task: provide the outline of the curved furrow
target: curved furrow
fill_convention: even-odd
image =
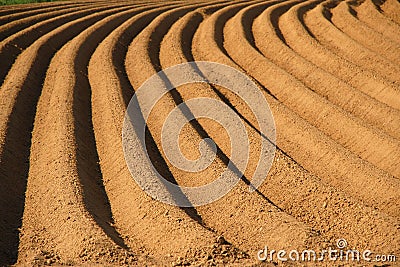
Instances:
[[[185,14],[196,8],[200,8],[206,4],[196,4],[189,7],[185,7],[166,12],[159,16],[135,38],[129,47],[125,62],[128,75],[131,85],[136,89],[141,85],[143,81],[158,71],[161,67],[158,60],[158,51],[160,43],[164,35],[166,34],[173,23],[182,16],[185,18]],[[150,148],[146,149],[150,152],[150,156],[156,168],[161,174],[172,182],[176,182],[171,170],[162,156],[163,151],[159,146],[159,140],[155,135],[162,124],[162,118],[157,115],[157,118],[147,122],[149,133],[148,139]],[[242,258],[244,254],[228,244],[228,250],[232,250],[234,253],[227,255],[224,261],[233,262],[237,260],[243,262]],[[184,211],[193,219],[201,224],[206,229],[210,229],[204,223],[202,219],[194,208],[185,208]],[[171,102],[167,103],[161,99],[161,104],[157,104],[157,114],[164,114],[165,107],[174,106],[171,96],[167,95]],[[194,250],[197,250],[205,245],[203,240],[194,240],[191,238],[184,241],[180,241],[181,246],[192,242],[197,243]],[[175,250],[179,249],[184,251],[184,248],[177,247]],[[203,248],[208,254],[210,249]],[[207,237],[212,233],[208,232]]]
[[[339,236],[343,236],[353,244],[358,244],[362,246],[384,246],[386,251],[398,251],[397,219],[381,213],[376,213],[373,208],[366,207],[363,203],[352,198],[348,195],[324,183],[317,177],[311,175],[296,162],[292,160],[278,149],[274,163],[264,184],[260,187],[260,191],[294,217],[312,226],[314,230],[318,231],[329,240],[333,240]],[[217,29],[223,26],[226,20],[236,13],[234,9],[226,8],[219,11],[206,18],[199,28],[195,35],[193,45],[193,54],[195,59],[213,61],[228,64],[241,70],[239,66],[235,65],[220,47],[222,46],[221,32]],[[283,124],[280,115],[277,119],[277,114],[286,112],[290,117],[290,112],[272,97],[266,94],[266,96],[275,116],[275,120],[281,137],[287,137],[286,129],[290,128],[292,124]],[[232,105],[236,106],[244,116],[248,118],[248,113],[235,103],[235,99],[227,95]],[[288,141],[281,138],[277,139],[281,147],[288,148]],[[382,238],[371,239],[367,237],[371,230]],[[387,242],[386,236],[394,237]],[[360,222],[366,227],[359,227]],[[338,220],[332,221],[333,216]]]
[[[152,200],[134,182],[125,163],[120,135],[126,107],[134,91],[123,71],[123,57],[131,40],[140,33],[143,28],[158,15],[168,10],[164,7],[143,13],[127,21],[106,38],[99,46],[93,55],[89,65],[89,77],[93,92],[92,96],[93,102],[93,117],[97,144],[99,149],[100,165],[103,171],[103,176],[106,181],[105,185],[112,209],[116,225],[124,235],[132,237],[126,242],[131,246],[137,246],[135,238],[156,258],[160,258],[167,262],[172,260],[164,255],[172,252],[174,258],[187,254],[189,248],[207,253],[209,244],[213,244],[217,240],[217,236],[203,227],[195,221],[186,219],[187,214],[181,209],[162,204]],[[169,239],[171,235],[176,237],[174,243]],[[200,259],[190,259],[195,262]],[[103,68],[97,68],[100,64]],[[191,254],[185,256],[190,258]],[[166,237],[165,233],[170,233]]]
[[[35,15],[24,18],[17,20],[13,20],[8,23],[4,24],[0,26],[0,41],[4,43],[5,39],[26,29],[41,23],[46,20],[53,18],[57,16],[65,14],[68,12],[72,12],[79,9],[90,8],[90,5],[85,5],[77,4],[75,5],[70,5],[68,6],[41,12]],[[102,5],[96,5],[99,7]]]
[[[263,263],[257,260],[260,249],[315,249],[317,253],[327,247],[336,248],[338,238],[347,240],[349,248],[372,249],[373,253],[400,255],[400,164],[400,54],[400,5],[398,0],[337,1],[333,0],[239,0],[160,1],[148,0],[122,1],[88,0],[24,4],[0,7],[0,216],[0,266],[84,265],[132,266],[280,265],[308,265],[303,261],[282,262],[279,258]],[[155,105],[146,121],[145,145],[136,148],[139,154],[147,153],[155,169],[170,182],[186,187],[205,185],[217,179],[225,171],[236,174],[238,183],[223,197],[207,205],[186,208],[165,204],[151,197],[135,182],[126,162],[121,135],[127,107],[133,95],[149,77],[170,66],[193,61],[212,61],[230,66],[248,75],[255,83],[266,99],[273,114],[277,135],[275,156],[269,172],[260,174],[259,163],[263,164],[263,142],[271,142],[263,133],[251,106],[227,88],[211,84],[197,83],[179,86],[163,96]],[[236,136],[216,120],[201,117],[192,119],[178,132],[178,148],[188,160],[202,158],[201,140],[209,138],[216,143],[216,156],[208,168],[196,172],[186,171],[173,164],[163,146],[166,119],[173,109],[188,118],[199,110],[190,110],[184,103],[199,98],[220,100],[244,126],[249,147],[248,161],[243,172],[236,166],[248,160],[229,162],[244,147],[234,145]],[[248,190],[252,180],[261,175],[266,180],[252,193]],[[142,159],[131,149],[138,168],[142,171],[148,159]],[[191,197],[175,192],[172,198],[188,202]],[[162,80],[168,87],[173,79],[163,76]],[[150,179],[149,174],[144,171],[139,174]],[[314,265],[330,265],[325,261]]]
[[[103,7],[86,8],[84,9],[80,8],[74,9],[67,9],[63,11],[51,14],[54,17],[35,24],[10,36],[1,42],[0,43],[0,60],[1,64],[0,73],[0,81],[4,81],[7,74],[16,59],[21,52],[27,48],[36,40],[47,33],[71,21],[78,19],[83,16],[96,12],[98,12],[109,9],[108,5]]]
[[[381,132],[369,128],[364,122],[338,107],[305,86],[298,80],[283,70],[264,58],[247,40],[246,46],[252,49],[255,58],[260,60],[263,71],[269,72],[277,78],[277,81],[272,81],[264,78],[264,85],[281,101],[288,107],[298,114],[312,125],[316,127],[344,147],[355,154],[393,175],[400,178],[400,167],[397,167],[397,160],[400,156],[400,142]],[[260,7],[257,6],[251,9],[247,9],[240,12],[244,30],[242,31],[247,32],[251,31],[251,25],[253,20],[259,12]]]
[[[12,14],[16,14],[20,12],[26,12],[27,10],[27,8],[23,5],[6,5],[4,6],[0,6],[0,16],[4,16]],[[29,8],[29,10],[33,11],[34,10],[40,9],[44,8],[40,5],[34,5]]]
[[[47,13],[56,11],[75,6],[80,6],[83,4],[75,4],[71,3],[71,4],[60,6],[40,8],[31,10],[32,9],[28,9],[22,12],[14,13],[13,11],[11,14],[5,15],[0,16],[0,29],[6,28],[10,27],[7,25],[11,23],[13,24],[20,23],[26,21],[34,20],[37,15],[39,19]],[[6,35],[1,34],[0,36],[4,36]]]
[[[19,239],[17,230],[21,225],[22,212],[24,208],[26,185],[29,169],[29,163],[31,139],[31,135],[37,102],[39,98],[47,67],[52,56],[67,41],[94,22],[111,13],[108,11],[103,14],[97,14],[70,22],[43,36],[21,54],[16,61],[0,90],[1,99],[0,120],[0,167],[3,181],[1,195],[2,204],[1,209],[2,214],[7,214],[6,218],[0,227],[2,236],[10,236],[6,239],[2,239],[1,245],[2,251],[10,251],[5,260],[15,261]],[[8,203],[15,203],[13,206]]]
[[[91,113],[91,95],[89,83],[87,77],[87,64],[99,41],[109,34],[112,30],[134,14],[140,11],[133,8],[119,8],[100,13],[105,18],[93,24],[61,48],[54,57],[49,67],[38,107],[32,139],[31,166],[28,180],[26,210],[24,214],[23,229],[24,233],[21,243],[21,251],[23,257],[27,257],[35,245],[33,240],[38,239],[42,242],[41,248],[54,253],[60,257],[63,262],[72,259],[78,259],[83,262],[90,260],[92,262],[120,262],[127,258],[127,253],[121,250],[127,248],[119,234],[112,225],[112,216],[109,206],[108,199],[104,191],[101,173],[99,169],[97,151],[92,130]],[[43,172],[43,164],[47,165],[48,171]],[[46,151],[54,151],[53,155],[48,155]],[[43,198],[44,191],[48,194],[48,198]],[[102,258],[104,254],[111,256],[107,259]],[[42,227],[48,231],[40,231]],[[133,259],[130,253],[129,260]],[[48,218],[43,220],[38,218]]]
[[[52,2],[40,2],[32,3],[20,4],[4,5],[0,6],[1,14],[0,12],[1,15],[5,15],[14,13],[23,12],[29,10],[34,10],[49,7],[61,6],[66,5],[73,3],[72,1],[54,1]]]
[[[290,3],[284,2],[266,9],[253,23],[252,28],[255,44],[263,55],[301,81],[306,86],[329,101],[357,117],[369,123],[369,125],[382,130],[391,136],[400,140],[400,112],[384,104],[357,90],[328,72],[320,68],[299,55],[288,47],[284,42],[278,27],[279,17],[291,7]]]
[[[304,166],[334,185],[363,200],[370,205],[376,205],[381,211],[398,216],[398,212],[392,209],[400,195],[400,180],[381,171],[374,166],[362,160],[349,151],[338,144],[302,119],[298,118],[296,122],[298,130],[287,134],[293,134],[289,140],[293,138],[292,145],[296,144],[296,147],[285,150]],[[339,141],[343,141],[340,130],[335,131],[334,118],[341,122],[342,119],[349,124],[359,128],[361,132],[372,134],[369,130],[363,127],[350,117],[327,104],[322,99],[319,103],[317,97],[306,90],[302,84],[267,60],[253,48],[246,38],[242,23],[242,11],[228,22],[224,30],[225,48],[231,57],[256,79],[273,93],[277,98],[281,99],[301,116],[308,118],[310,122],[324,128],[323,130],[328,132]],[[352,129],[344,129],[348,141],[344,144],[350,145],[353,150],[362,142],[372,149],[379,149],[373,147],[361,138],[358,139],[349,135]],[[386,194],[388,189],[391,192],[385,200],[380,196],[374,195],[378,190],[382,190],[380,194]],[[315,109],[314,119],[309,109],[319,106],[319,110]],[[305,132],[308,140],[303,140]],[[311,105],[307,110],[298,106],[307,107]],[[286,124],[293,123],[286,120]],[[324,118],[330,118],[324,122]],[[353,133],[357,136],[357,132]]]
[[[1,144],[4,145],[5,134],[10,122],[9,117],[16,105],[16,101],[20,93],[28,90],[21,90],[28,87],[36,88],[41,88],[40,78],[44,78],[47,66],[52,56],[57,50],[61,48],[63,44],[94,22],[111,14],[120,10],[130,9],[127,7],[123,7],[115,10],[99,12],[88,16],[83,16],[86,14],[81,14],[82,18],[76,19],[67,23],[60,27],[44,35],[38,39],[30,46],[20,54],[6,78],[0,90],[1,98],[2,102],[0,132]],[[0,154],[4,151],[1,147]]]
[[[195,31],[205,17],[212,13],[219,8],[223,8],[226,4],[220,4],[197,9],[188,13],[183,17],[172,25],[170,30],[155,45],[161,48],[157,51],[158,59],[154,56],[150,55],[152,61],[159,65],[161,70],[181,63],[194,61],[190,54],[190,45]],[[189,100],[183,98],[186,92],[186,97],[191,96],[191,98],[199,94],[208,94],[210,89],[207,85],[192,84],[187,86],[181,86],[171,91],[169,97],[163,101],[170,103],[164,104],[162,113],[157,115],[159,121],[151,121],[151,123],[158,123],[162,124],[169,112],[178,105]],[[202,139],[204,134],[209,134],[197,120],[193,120],[190,130],[185,128],[185,133],[187,139],[183,141],[191,151],[190,155],[199,153],[196,148],[196,144]],[[178,171],[173,177],[177,180],[178,184],[187,184],[196,181],[200,184],[206,184],[215,179],[210,173],[185,173],[183,176],[170,162],[167,163],[173,173]],[[159,127],[153,132],[163,156],[166,157],[162,150],[160,138],[162,129]],[[218,159],[220,162],[215,165],[219,166],[224,166],[223,159]],[[217,175],[220,173],[215,170]],[[190,91],[184,89],[190,89]]]
[[[228,240],[253,254],[264,244],[280,247],[290,244],[295,247],[300,247],[306,244],[311,245],[315,241],[309,228],[283,212],[267,199],[258,193],[251,194],[248,190],[248,177],[252,176],[256,169],[259,157],[259,148],[250,146],[250,158],[255,160],[250,162],[241,182],[231,192],[221,199],[204,207],[197,207],[198,211],[206,225],[221,233],[229,233]],[[226,162],[230,147],[224,140],[225,134],[211,122],[203,121],[194,121],[193,129],[185,130],[185,151],[190,155],[198,153],[196,146],[202,138],[211,137],[215,142],[223,154],[211,165],[204,172],[193,174],[181,171],[170,165],[170,169],[178,183],[185,184],[195,181],[204,184],[210,182],[227,167]],[[196,10],[187,14],[174,24],[162,41],[160,52],[160,62],[163,69],[173,65],[179,64],[193,60],[191,53],[192,36],[205,15],[209,14],[219,7]],[[157,116],[167,116],[171,109],[180,103],[199,97],[205,97],[220,100],[219,96],[210,86],[202,84],[192,84],[185,86],[180,86],[172,95],[172,105],[166,100],[163,108],[157,108]],[[247,130],[250,137],[249,143],[260,145],[259,136],[255,130],[248,126]],[[241,203],[252,203],[252,208],[243,209],[236,204],[239,195]],[[230,235],[229,231],[234,226],[242,231]],[[271,235],[260,235],[260,227]],[[160,137],[162,132],[158,131],[154,135]],[[218,216],[214,216],[216,210],[220,211]],[[259,211],[263,209],[270,211],[267,213]],[[253,236],[258,236],[257,240],[253,240]],[[158,139],[159,147],[161,148],[160,139]],[[279,232],[279,237],[273,234]],[[237,212],[238,208],[242,212]]]
[[[16,205],[1,205],[2,209],[7,209],[10,219],[4,223],[4,227],[1,228],[6,236],[13,232],[14,237],[7,240],[10,244],[5,250],[14,246],[18,246],[18,232],[15,230],[20,227],[22,212],[24,208],[25,192],[27,190],[27,200],[25,204],[25,209],[29,208],[30,202],[36,200],[29,193],[31,189],[26,189],[26,181],[28,176],[30,151],[31,135],[37,102],[39,98],[47,67],[52,57],[55,53],[63,44],[83,30],[98,20],[119,10],[112,10],[101,13],[98,13],[66,24],[40,38],[20,55],[6,79],[0,91],[1,97],[1,106],[0,145],[1,164],[0,168],[3,176],[4,185],[4,189],[1,200],[5,203],[11,203],[15,201]],[[11,188],[21,189],[12,193]]]
[[[366,0],[359,5],[354,8],[357,13],[357,17],[363,22],[371,28],[378,32],[390,40],[391,40],[400,44],[400,35],[398,34],[400,31],[400,26],[382,14],[380,8],[374,4],[372,0]]]
[[[400,15],[398,11],[400,7],[400,3],[396,0],[386,0],[380,7],[385,15],[400,26]]]
[[[381,56],[390,62],[392,62],[397,65],[400,64],[400,44],[392,41],[379,33],[375,31],[365,24],[358,20],[357,13],[352,5],[346,2],[341,2],[331,10],[332,15],[331,20],[334,25],[353,40],[367,48],[376,54]]]
[[[400,104],[398,100],[400,97],[400,92],[398,84],[394,84],[386,80],[379,75],[363,69],[349,61],[344,59],[328,50],[328,49],[320,44],[308,30],[303,23],[302,18],[306,11],[314,7],[318,2],[310,1],[302,2],[292,7],[279,18],[279,28],[287,45],[300,55],[311,62],[334,75],[343,81],[372,97],[394,108],[400,110]]]
[[[358,65],[359,66],[374,73],[378,73],[383,77],[391,81],[398,83],[400,82],[400,78],[398,74],[400,71],[400,67],[378,55],[355,41],[337,28],[331,21],[332,15],[330,11],[333,7],[328,3],[323,2],[319,4],[314,8],[307,11],[306,15],[303,14],[305,25],[320,43],[335,53]]]

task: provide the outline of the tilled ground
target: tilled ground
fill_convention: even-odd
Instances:
[[[265,247],[277,250],[334,248],[338,239],[346,239],[349,248],[362,250],[369,249],[375,254],[400,256],[400,4],[397,0],[377,1],[296,0],[280,1],[102,1],[60,2],[0,7],[0,216],[0,265],[155,265],[177,265],[292,266],[317,264],[278,261],[262,263],[257,258],[257,252]],[[211,137],[219,147],[220,154],[207,169],[195,174],[179,170],[167,160],[161,144],[162,127],[168,114],[181,103],[197,97],[206,97],[225,102],[245,124],[250,144],[250,161],[238,185],[224,197],[208,205],[192,208],[179,208],[153,200],[135,182],[127,168],[123,152],[121,134],[126,109],[133,94],[152,75],[170,66],[190,61],[210,61],[225,64],[245,73],[255,81],[271,107],[277,130],[277,148],[273,165],[257,192],[249,192],[247,183],[255,172],[260,155],[260,140],[264,137],[251,110],[241,99],[224,88],[205,84],[181,85],[158,101],[148,121],[148,148],[156,168],[179,184],[190,186],[209,183],[227,168],[231,147],[225,131],[210,119],[196,119],[182,130],[180,138],[184,154],[193,160],[199,156],[198,144],[203,137]],[[354,262],[335,262],[318,263],[324,266],[353,266]],[[360,262],[359,265],[398,266],[392,262]]]

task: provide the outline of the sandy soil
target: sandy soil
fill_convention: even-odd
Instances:
[[[328,0],[248,1],[172,1],[70,1],[0,7],[0,266],[82,265],[87,266],[223,266],[400,266],[400,4],[397,0],[333,1]],[[277,148],[273,164],[263,184],[252,194],[248,189],[248,180],[256,170],[263,136],[252,111],[242,100],[225,88],[206,84],[183,85],[161,98],[147,122],[148,131],[147,144],[154,166],[165,176],[181,185],[192,186],[206,184],[217,178],[226,169],[232,148],[227,134],[221,126],[208,119],[197,119],[184,127],[179,138],[184,155],[191,159],[199,157],[198,143],[205,137],[213,138],[220,152],[208,169],[195,173],[180,170],[166,159],[161,140],[162,126],[168,115],[178,105],[193,98],[206,97],[225,102],[245,124],[250,144],[250,161],[237,186],[222,198],[208,205],[190,208],[175,207],[154,200],[136,184],[127,167],[123,152],[121,134],[125,112],[133,94],[152,75],[168,67],[191,61],[209,61],[222,63],[244,72],[255,81],[271,108],[277,129]],[[275,259],[271,262],[259,262],[257,252],[263,248],[292,250],[336,248],[338,238],[348,242],[347,249],[371,250],[373,255],[397,255],[397,262],[283,262]]]

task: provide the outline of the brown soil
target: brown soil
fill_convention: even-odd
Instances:
[[[259,262],[257,252],[267,246],[271,249],[313,249],[317,251],[327,247],[335,247],[338,239],[346,239],[350,248],[394,255],[400,260],[400,4],[397,0],[333,1],[312,0],[306,1],[70,1],[0,7],[0,266],[82,265],[87,266],[223,266],[353,266],[352,262],[309,263],[305,262]],[[180,170],[168,161],[162,148],[161,131],[166,117],[178,105],[193,98],[206,97],[225,102],[244,123],[250,140],[250,161],[238,184],[224,197],[208,205],[190,208],[175,207],[154,200],[136,184],[127,167],[123,152],[121,134],[126,109],[133,94],[150,76],[165,68],[189,61],[210,61],[222,63],[244,72],[255,81],[271,107],[277,130],[277,149],[273,164],[263,184],[252,194],[248,189],[248,184],[257,167],[263,135],[251,109],[238,97],[224,88],[205,84],[182,85],[161,98],[147,122],[147,146],[156,169],[166,177],[181,185],[190,186],[206,184],[217,178],[227,167],[232,148],[225,130],[210,119],[197,119],[186,125],[179,137],[182,153],[192,160],[199,157],[198,143],[205,137],[213,138],[219,149],[218,156],[208,168],[196,174]],[[394,262],[375,263],[370,266],[397,266]]]

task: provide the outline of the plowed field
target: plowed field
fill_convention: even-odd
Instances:
[[[315,266],[315,262],[278,261],[262,263],[257,259],[257,252],[265,247],[276,250],[336,248],[338,238],[347,240],[347,249],[372,250],[371,259],[377,254],[400,256],[400,3],[396,0],[338,1],[334,0],[286,1],[170,1],[70,1],[0,7],[0,265],[97,265],[101,266],[140,265],[169,266],[173,265],[290,266],[304,265]],[[237,186],[221,199],[203,206],[184,208],[164,204],[151,198],[137,184],[126,166],[121,135],[125,112],[134,93],[149,77],[168,67],[191,61],[210,61],[227,65],[244,73],[254,80],[267,101],[274,117],[277,136],[275,158],[263,184],[253,193],[247,189],[260,157],[260,140],[264,137],[249,107],[229,91],[218,86],[198,84],[180,86],[163,97],[147,122],[147,146],[156,169],[179,184],[191,186],[209,183],[227,167],[231,147],[226,133],[220,125],[208,119],[195,119],[184,127],[179,138],[183,154],[192,160],[199,157],[198,143],[205,137],[213,138],[219,149],[218,157],[206,170],[191,174],[176,168],[166,159],[161,142],[161,130],[166,117],[179,104],[198,97],[212,98],[227,104],[246,126],[250,145],[250,161]],[[327,261],[324,266],[354,266],[354,262]],[[364,265],[399,266],[392,262],[359,262]]]

